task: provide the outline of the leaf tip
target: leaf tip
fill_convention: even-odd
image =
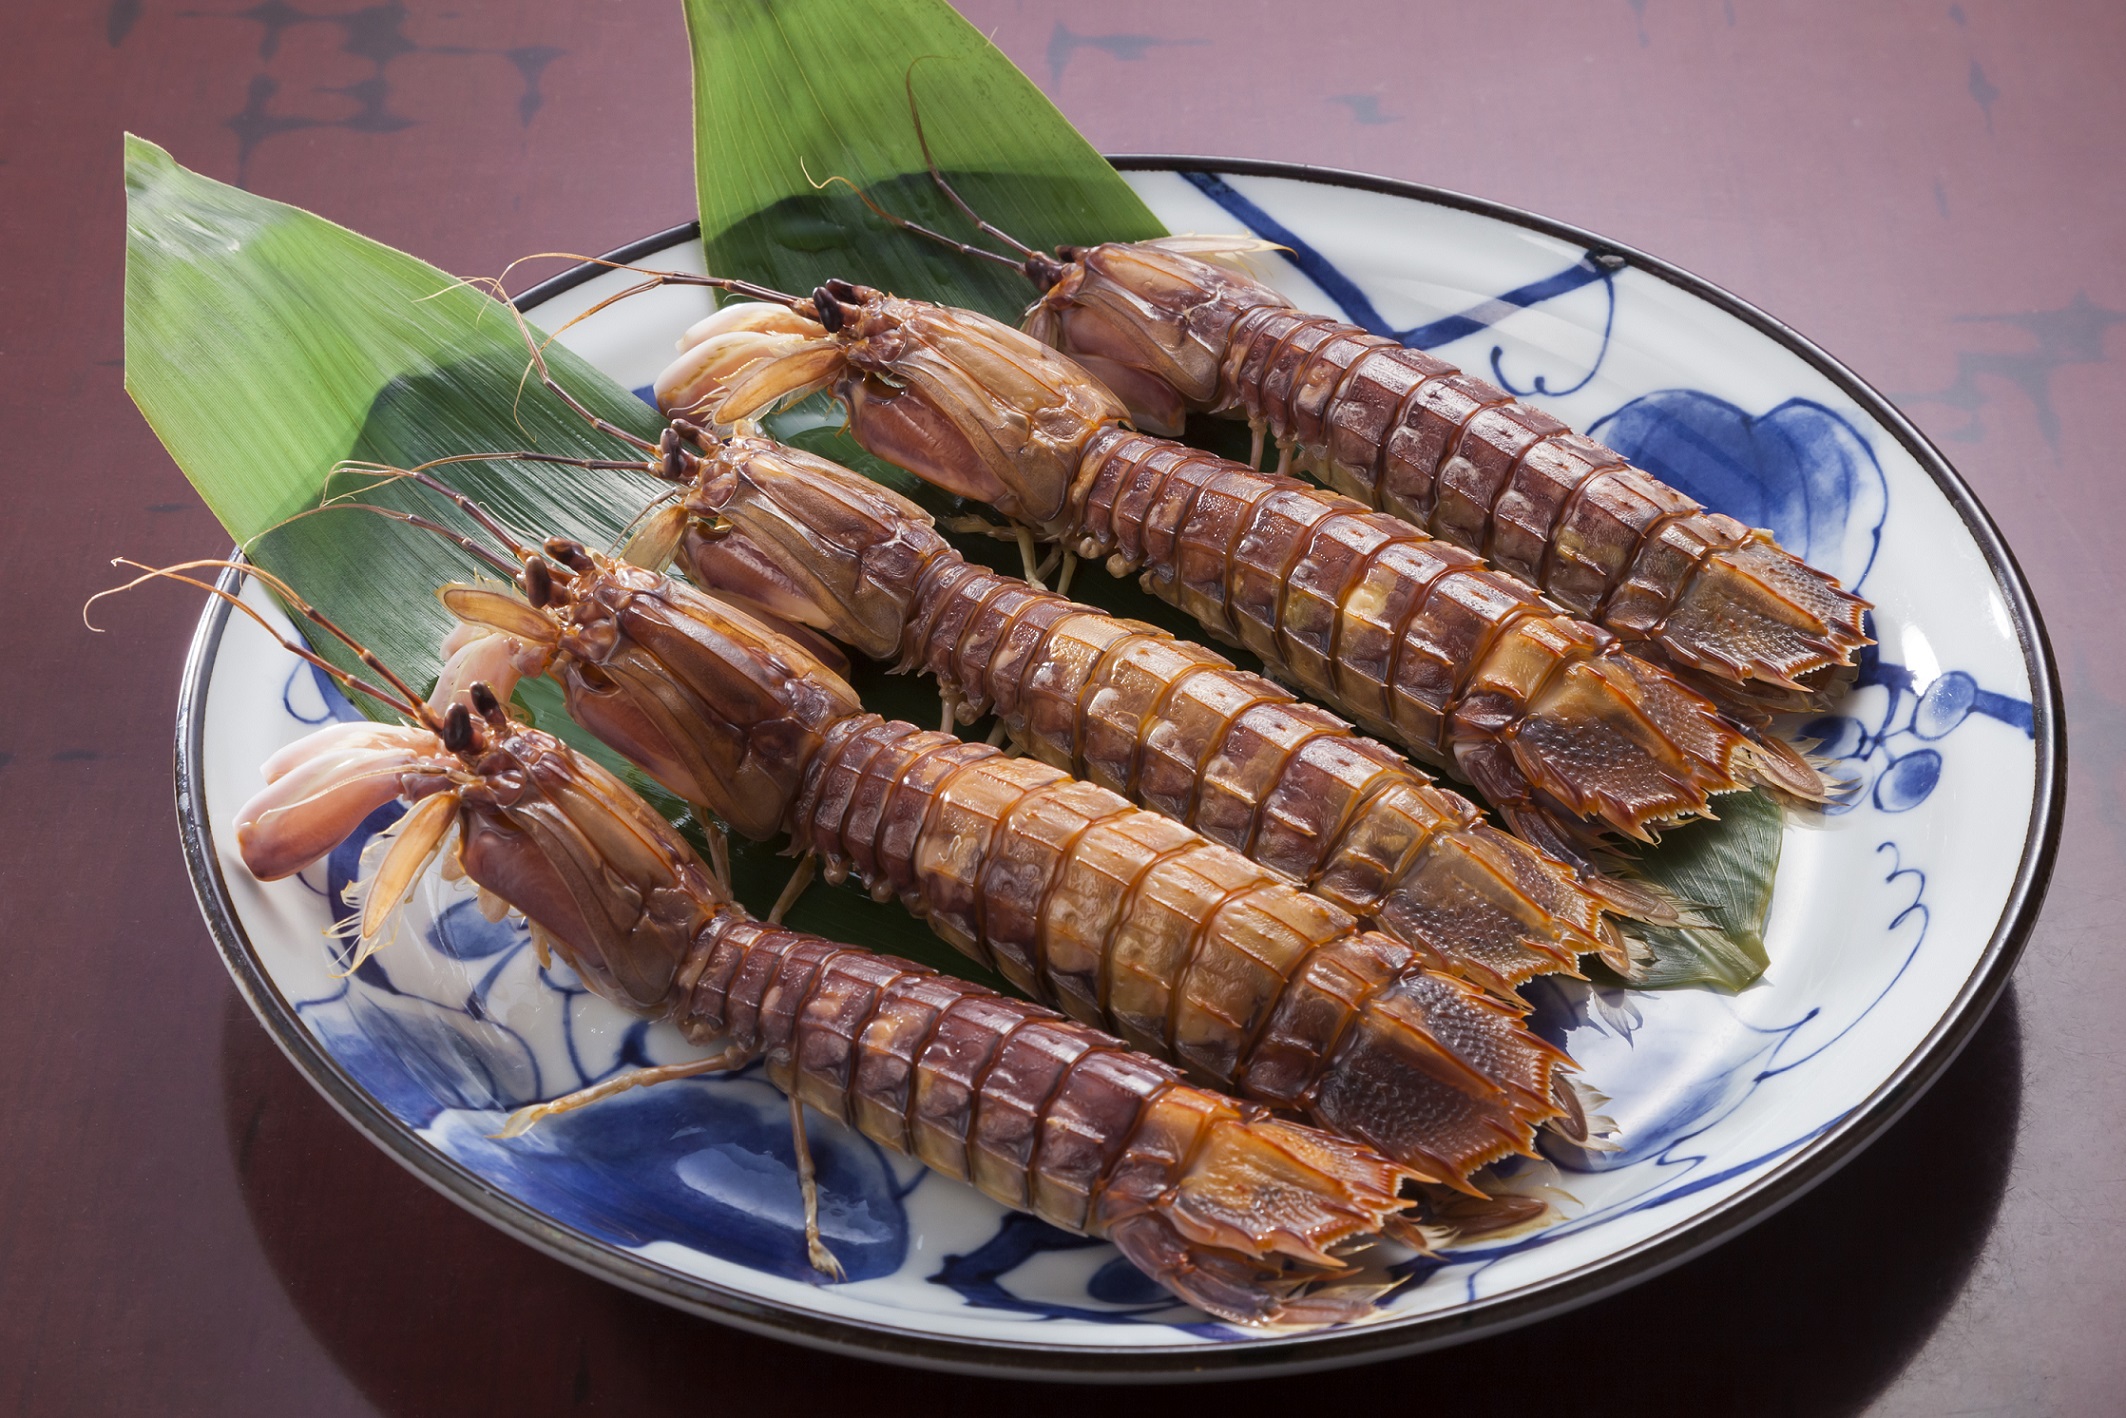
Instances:
[[[171,169],[177,166],[169,152],[161,146],[130,131],[123,133],[123,152],[125,169],[130,185],[135,177],[143,175],[151,169]]]

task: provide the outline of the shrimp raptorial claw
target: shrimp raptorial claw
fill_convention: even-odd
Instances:
[[[235,821],[235,838],[245,866],[261,881],[288,877],[347,837],[372,811],[408,793],[412,783],[433,775],[443,747],[434,733],[422,727],[380,725],[364,721],[329,726],[272,756],[263,767],[269,785],[239,808]]]

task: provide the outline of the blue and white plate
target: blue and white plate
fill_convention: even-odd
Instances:
[[[1546,986],[1539,1010],[1610,1103],[1623,1150],[1527,1168],[1508,1183],[1557,1198],[1566,1219],[1530,1235],[1454,1249],[1415,1268],[1369,1323],[1302,1337],[1255,1336],[1172,1304],[1104,1246],[1057,1232],[816,1119],[826,1236],[850,1278],[826,1285],[806,1267],[785,1109],[759,1073],[645,1089],[548,1124],[512,1144],[489,1140],[505,1112],[637,1064],[687,1056],[677,1034],[627,1017],[537,961],[520,926],[485,922],[461,885],[430,879],[400,942],[345,979],[327,927],[360,843],[304,877],[261,887],[235,857],[230,820],[270,751],[349,708],[309,671],[217,603],[201,622],[185,684],[178,734],[179,803],[192,878],[230,970],[277,1041],[347,1117],[418,1175],[487,1219],[586,1270],[693,1311],[797,1340],[920,1364],[1092,1378],[1299,1369],[1453,1342],[1591,1299],[1675,1264],[1790,1202],[1876,1135],[1939,1073],[1995,1000],[2031,923],[2051,864],[2063,785],[2058,688],[2029,592],[1987,517],[1947,464],[1879,395],[1788,329],[1697,279],[1582,232],[1453,194],[1348,175],[1264,164],[1135,159],[1121,165],[1172,231],[1251,230],[1289,249],[1277,277],[1294,298],[1452,358],[1595,435],[1707,504],[1762,527],[1875,602],[1879,644],[1850,695],[1815,730],[1861,784],[1850,809],[1787,829],[1762,982],[1738,995]],[[665,289],[576,328],[569,342],[631,388],[649,384],[704,293]],[[532,293],[542,324],[558,325],[625,279],[586,267]],[[691,228],[631,247],[625,258],[701,269]]]

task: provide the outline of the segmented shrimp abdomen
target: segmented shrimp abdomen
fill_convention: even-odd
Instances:
[[[1119,1042],[1032,1005],[898,961],[726,914],[704,935],[710,960],[689,1000],[684,1022],[697,1036],[720,1036],[763,1056],[771,1081],[817,1110],[1019,1209],[1036,1209],[1031,1178],[1034,1134],[1064,1071],[1095,1049],[1121,1053]],[[1149,1060],[1131,1060],[1131,1075],[1168,1084],[1179,1075]],[[1046,1218],[1082,1230],[1083,1210]]]
[[[905,662],[929,668],[974,713],[992,707],[1033,756],[1184,824],[1422,948],[1435,965],[1507,989],[1537,973],[1571,968],[1577,953],[1598,949],[1602,904],[1557,864],[1487,828],[1470,802],[1433,784],[1399,755],[1280,686],[1154,627],[1120,620],[943,555],[928,571],[903,648]],[[1282,615],[1325,649],[1340,639],[1335,619],[1355,571],[1396,524],[1370,513],[1337,516],[1330,544],[1349,551],[1337,570],[1315,553],[1293,571]]]
[[[1112,1177],[1141,1115],[1157,1096],[1170,1090],[1179,1078],[1178,1071],[1133,1052],[1112,1049],[1089,1052],[1070,1067],[1050,1098],[1042,1124],[1040,1164],[1033,1173],[1033,1208],[1059,1225],[1084,1231],[1094,1225],[1093,1203],[1102,1186]]]
[[[1093,441],[1079,485],[1081,551],[1111,553],[1110,567],[1142,567],[1145,588],[1195,615],[1209,629],[1253,649],[1276,673],[1431,762],[1452,765],[1476,784],[1515,825],[1552,852],[1575,853],[1578,824],[1544,817],[1592,818],[1619,832],[1643,836],[1648,825],[1704,812],[1709,796],[1759,780],[1749,742],[1707,702],[1655,667],[1623,655],[1616,637],[1557,612],[1524,582],[1487,568],[1478,556],[1331,492],[1117,429]]]
[[[696,1039],[720,1038],[764,1056],[772,1080],[813,1108],[853,1125],[874,1140],[1069,1231],[1112,1237],[1151,1277],[1221,1317],[1249,1323],[1310,1323],[1362,1313],[1371,1292],[1345,1294],[1343,1313],[1324,1316],[1297,1292],[1312,1283],[1341,1281],[1347,1268],[1331,1251],[1394,1228],[1404,1181],[1430,1179],[1349,1142],[1243,1110],[1182,1081],[1176,1069],[1127,1051],[1118,1040],[1047,1010],[929,970],[723,912],[697,938],[678,1022]]]
[[[1410,1110],[1440,1124],[1440,1135],[1414,1155],[1454,1178],[1532,1139],[1532,1126],[1552,1113],[1547,1081],[1558,1057],[1523,1028],[1510,1007],[1478,1012],[1451,1031],[1412,1032],[1391,985],[1397,972],[1423,973],[1424,955],[1384,936],[1360,935],[1351,915],[1176,823],[1035,761],[869,717],[837,726],[799,804],[797,844],[823,854],[831,873],[855,867],[873,890],[897,892],[945,938],[1035,996],[1189,1068],[1196,1076],[1308,1111],[1331,1074],[1364,1064],[1372,1083],[1413,1094]],[[1343,1042],[1355,1019],[1376,1043],[1352,1053]],[[1334,963],[1355,952],[1371,965],[1363,970]],[[1449,1038],[1487,1040],[1468,1056]],[[1341,1008],[1308,1007],[1325,988]]]
[[[1262,305],[1235,322],[1223,371],[1225,407],[1243,412],[1334,488],[1486,557],[1494,565],[1686,671],[1714,695],[1747,709],[1810,708],[1827,673],[1848,665],[1865,637],[1865,604],[1761,534],[1713,512],[1538,408],[1433,356],[1401,347],[1342,322]]]

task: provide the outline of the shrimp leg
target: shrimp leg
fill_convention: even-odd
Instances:
[[[629,1070],[556,1099],[520,1108],[511,1113],[503,1128],[492,1136],[498,1139],[515,1138],[526,1133],[539,1122],[636,1088],[743,1067],[750,1061],[752,1056],[744,1050],[728,1048],[713,1057],[676,1064],[646,1067]]]
[[[845,1280],[846,1272],[821,1239],[818,1217],[818,1195],[815,1168],[805,1128],[804,1105],[798,1093],[792,1092],[788,1099],[793,1143],[804,1216],[804,1230],[809,1261],[813,1268],[834,1281]]]

